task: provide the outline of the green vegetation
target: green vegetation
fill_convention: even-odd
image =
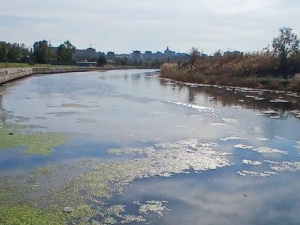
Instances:
[[[17,125],[4,125],[0,127],[0,136],[1,140],[0,145],[0,150],[21,147],[25,147],[24,154],[32,154],[49,155],[53,151],[53,147],[59,146],[66,142],[66,135],[58,133],[35,133],[25,134],[21,132],[24,127]]]
[[[43,40],[44,41],[39,41],[34,43],[33,48],[33,55],[35,62],[41,64],[45,64],[51,60],[52,58],[52,56],[51,47],[49,46],[47,41]]]
[[[28,48],[23,44],[19,44],[15,43],[13,44],[4,42],[0,42],[0,64],[1,62],[0,68],[11,67],[19,67],[28,66],[28,64],[32,66],[36,64],[40,66],[49,65],[73,65],[76,61],[74,54],[76,48],[72,45],[70,41],[66,41],[57,48],[52,46],[45,40],[40,41],[36,41],[33,45],[32,49]]]
[[[27,63],[6,63],[0,62],[0,68],[8,68],[23,67],[30,67],[32,66]]]
[[[64,215],[61,213],[57,215],[53,214],[49,212],[37,209],[22,205],[18,206],[1,206],[0,204],[0,224],[3,225],[24,225],[28,224],[35,225],[65,225],[66,221]]]
[[[98,66],[103,66],[107,64],[107,60],[105,56],[104,55],[100,55],[98,58],[97,63],[98,61]]]
[[[208,144],[204,146],[196,140],[184,140],[174,143],[162,143],[156,145],[157,151],[154,147],[140,148],[110,149],[109,154],[125,155],[140,154],[142,158],[131,160],[124,160],[109,162],[102,162],[95,160],[84,160],[36,168],[28,173],[17,176],[2,176],[0,184],[0,224],[51,224],[49,220],[55,224],[80,224],[85,225],[99,224],[99,220],[104,224],[123,224],[139,222],[148,223],[144,214],[155,213],[161,218],[165,211],[169,211],[166,201],[149,200],[144,203],[136,201],[132,202],[133,206],[138,207],[138,215],[127,214],[125,206],[120,204],[111,205],[102,202],[115,195],[122,193],[125,187],[137,179],[160,176],[165,177],[185,172],[191,169],[199,172],[231,165],[224,154],[214,151],[215,144]]]
[[[11,62],[20,63],[24,62],[27,63],[29,62],[30,52],[28,48],[26,48],[24,44],[20,44],[22,45],[16,43],[12,44],[10,43],[0,42],[0,62]]]
[[[70,41],[66,41],[58,47],[56,54],[57,54],[57,61],[61,64],[66,65],[74,63],[75,61],[74,55],[76,47],[72,45]]]
[[[279,36],[273,39],[273,50],[266,48],[260,52],[247,53],[237,52],[226,52],[222,55],[219,51],[212,56],[201,55],[197,49],[193,48],[191,52],[191,59],[187,62],[180,62],[177,64],[164,64],[161,68],[161,77],[168,78],[184,82],[203,83],[213,85],[236,86],[255,88],[280,89],[300,92],[300,82],[295,75],[300,72],[300,62],[299,41],[297,37],[290,28],[281,28]]]
[[[61,69],[75,69],[82,68],[78,66],[66,65],[58,65],[44,64],[40,64],[30,65],[27,63],[6,63],[0,62],[0,68],[8,68],[25,67],[42,68],[51,68],[56,69],[54,68]]]

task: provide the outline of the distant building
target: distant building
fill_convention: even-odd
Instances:
[[[131,58],[131,54],[117,54],[116,57],[123,58],[123,59],[126,58],[128,59]]]
[[[170,51],[168,46],[167,49],[164,51],[164,55],[167,61],[168,62],[173,59],[175,58],[176,53],[174,51]]]
[[[98,59],[99,55],[96,51],[96,50],[92,48],[87,48],[89,49],[79,50],[81,49],[76,49],[75,54],[75,56],[77,61],[96,61]]]
[[[155,60],[159,60],[160,61],[164,59],[164,54],[162,52],[158,52],[153,54],[153,59]]]
[[[132,58],[133,62],[137,61],[135,62],[140,62],[141,60],[141,52],[139,51],[133,51],[132,56]]]
[[[113,62],[115,59],[115,53],[111,51],[109,52],[107,52],[107,59],[109,62]]]
[[[143,56],[143,60],[147,61],[151,61],[152,59],[152,55],[153,55],[151,51],[146,51]]]

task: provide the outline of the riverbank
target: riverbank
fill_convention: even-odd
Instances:
[[[286,91],[290,91],[300,93],[300,79],[299,75],[289,79],[286,79],[278,77],[265,76],[261,77],[257,76],[243,76],[221,75],[206,75],[200,72],[190,70],[183,68],[179,68],[177,64],[165,64],[161,67],[161,71],[160,78],[166,78],[182,82],[185,82],[199,84],[215,85],[237,87],[242,87],[260,89],[265,89]]]
[[[62,73],[77,72],[98,71],[118,70],[137,69],[153,69],[152,67],[140,66],[116,66],[94,67],[88,67],[66,66],[44,66],[42,67],[26,67],[4,68],[0,68],[0,84],[2,84],[14,80],[23,78],[27,76],[42,74],[49,74]]]

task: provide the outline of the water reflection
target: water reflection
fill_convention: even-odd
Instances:
[[[160,85],[165,86],[171,86],[173,90],[179,92],[183,89],[187,89],[188,93],[188,98],[189,102],[194,103],[200,97],[205,97],[207,101],[211,101],[218,105],[227,106],[232,106],[241,107],[249,109],[260,110],[274,109],[278,110],[278,114],[281,118],[286,111],[296,110],[300,110],[299,96],[296,94],[275,91],[265,90],[254,90],[242,88],[232,88],[217,86],[185,85],[187,84],[176,83],[172,81],[164,79],[160,79]]]
[[[75,167],[87,159],[97,160],[97,164],[87,163],[85,169],[91,168],[97,179],[104,175],[102,185],[80,174],[71,174],[88,180],[91,188],[97,188],[105,185],[121,192],[104,201],[109,205],[118,204],[125,205],[128,214],[139,214],[138,207],[145,206],[146,201],[164,202],[171,211],[165,210],[163,218],[152,213],[143,216],[154,224],[206,224],[299,224],[299,183],[300,158],[299,151],[300,129],[297,111],[300,107],[297,94],[224,87],[209,87],[187,84],[179,84],[173,81],[156,78],[155,71],[133,70],[115,71],[66,74],[32,77],[24,80],[13,82],[7,93],[0,89],[0,106],[2,110],[11,111],[13,115],[7,120],[14,121],[20,117],[29,118],[21,124],[39,126],[38,131],[67,132],[71,137],[70,143],[57,147],[53,153],[47,157],[37,156],[24,156],[20,149],[8,149],[0,151],[1,163],[0,171],[32,169],[42,166],[75,163]],[[124,151],[132,155],[123,156]],[[1,121],[8,119],[1,115]],[[96,173],[97,166],[101,169]]]
[[[3,105],[3,95],[5,95],[6,90],[6,86],[4,85],[0,85],[0,123],[4,124],[3,123],[5,122],[7,115],[4,110]]]
[[[122,201],[129,202],[138,195],[139,199],[167,199],[171,207],[172,213],[167,213],[163,219],[163,224],[189,224],[193,225],[202,224],[223,224],[227,225],[252,224],[263,224],[267,225],[276,224],[297,224],[299,220],[298,216],[300,212],[299,205],[300,198],[295,192],[295,187],[299,188],[300,184],[299,180],[295,180],[287,174],[283,184],[282,178],[277,177],[269,178],[264,180],[255,178],[249,179],[241,177],[232,176],[225,172],[217,174],[214,174],[213,179],[209,173],[204,173],[198,176],[194,175],[165,180],[159,179],[152,179],[151,182],[140,181],[134,186],[128,188],[126,195],[122,197]],[[270,184],[274,186],[270,189]]]

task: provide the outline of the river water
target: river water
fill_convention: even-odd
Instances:
[[[83,165],[83,169],[72,169],[57,174],[63,178],[48,178],[55,191],[65,190],[62,179],[73,179],[85,173],[105,165],[108,171],[96,174],[98,180],[105,174],[106,178],[100,181],[90,180],[94,185],[81,187],[80,195],[84,195],[91,190],[95,199],[105,202],[105,206],[122,205],[121,215],[115,214],[108,218],[103,214],[95,214],[85,223],[104,224],[126,223],[131,224],[233,224],[300,224],[300,181],[299,177],[300,163],[300,112],[299,95],[292,93],[187,84],[183,84],[159,78],[156,70],[119,70],[117,71],[75,73],[36,76],[13,82],[0,88],[1,113],[2,124],[10,123],[26,126],[25,133],[50,132],[67,134],[68,141],[58,146],[49,154],[23,154],[24,147],[6,148],[0,151],[0,178],[18,176],[24,177],[34,169],[56,165]],[[104,182],[107,182],[109,197],[94,194]],[[40,192],[49,190],[40,182]],[[29,194],[36,202],[38,194]],[[116,171],[117,175],[111,176],[110,171]],[[135,215],[131,221],[126,215]],[[116,170],[116,164],[121,167]]]

